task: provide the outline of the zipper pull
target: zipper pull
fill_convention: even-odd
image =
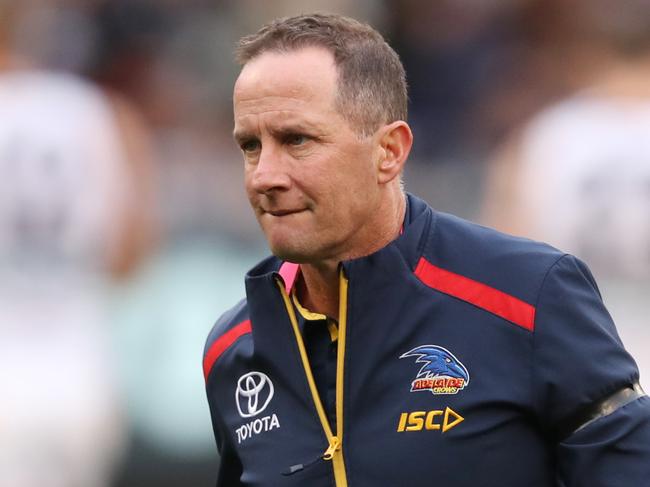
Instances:
[[[334,456],[335,452],[339,450],[341,446],[339,438],[336,436],[332,436],[329,441],[329,446],[325,452],[322,457],[325,460],[332,460],[333,456]]]
[[[340,450],[341,445],[340,441],[337,436],[332,436],[329,442],[329,446],[325,452],[307,463],[303,464],[298,464],[290,466],[287,470],[282,472],[282,475],[286,476],[290,476],[298,472],[305,470],[319,461],[324,460],[331,461],[336,451]]]

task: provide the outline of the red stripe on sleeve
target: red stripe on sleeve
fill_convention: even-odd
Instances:
[[[479,282],[435,266],[422,257],[415,270],[415,275],[425,284],[429,287],[472,304],[507,320],[530,331],[534,331],[535,307],[515,297]]]
[[[250,333],[252,330],[250,319],[236,325],[213,342],[204,358],[203,365],[204,376],[206,380],[215,362],[222,354],[226,350],[240,337],[245,334]]]

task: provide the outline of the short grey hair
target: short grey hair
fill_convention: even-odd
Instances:
[[[317,13],[277,19],[265,25],[257,33],[241,38],[236,47],[236,58],[241,67],[264,52],[290,52],[306,47],[321,47],[332,53],[338,73],[338,91],[335,102],[336,108],[360,135],[367,136],[375,132],[381,125],[400,120],[406,121],[408,97],[405,71],[397,53],[388,44],[379,32],[369,25],[341,15]]]

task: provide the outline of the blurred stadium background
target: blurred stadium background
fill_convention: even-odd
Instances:
[[[318,10],[348,14],[375,25],[397,50],[405,63],[410,86],[410,119],[416,140],[406,174],[406,187],[439,209],[549,243],[578,255],[591,266],[625,343],[640,364],[643,383],[650,387],[650,21],[650,0],[276,0],[0,0],[0,485],[10,487],[200,487],[214,484],[217,461],[200,369],[203,342],[215,318],[243,295],[243,273],[265,254],[264,242],[243,194],[240,157],[231,137],[231,88],[238,71],[230,53],[235,40],[274,17]]]

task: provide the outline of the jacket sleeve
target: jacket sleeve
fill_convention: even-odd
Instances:
[[[237,487],[241,485],[241,476],[243,471],[242,464],[235,446],[232,430],[226,424],[223,413],[224,401],[224,391],[219,389],[217,373],[221,374],[221,377],[227,377],[229,373],[222,359],[217,360],[223,351],[218,345],[219,339],[233,329],[232,324],[237,323],[243,324],[242,320],[246,319],[245,310],[246,301],[242,300],[220,317],[215,324],[209,334],[206,341],[203,354],[203,373],[205,381],[207,399],[214,433],[219,454],[219,464],[217,482],[217,487]],[[209,359],[211,349],[216,346],[221,350],[217,355]]]
[[[557,460],[558,474],[562,484],[568,487],[579,486],[599,487],[636,486],[650,486],[650,398],[644,396],[593,422],[571,435],[559,444],[557,450]]]
[[[650,400],[644,395],[609,410],[604,410],[591,422],[584,412],[598,410],[597,406],[619,392],[638,384],[639,374],[635,362],[623,347],[613,322],[602,301],[594,279],[584,263],[567,254],[558,260],[549,271],[541,288],[537,304],[533,342],[532,382],[536,413],[540,424],[552,442],[556,444],[556,461],[559,485],[569,487],[619,487],[650,485]]]
[[[219,463],[216,487],[238,487],[241,485],[242,465],[240,460],[234,447],[233,440],[227,432],[224,424],[220,417],[216,407],[208,391],[208,399],[215,437],[219,454]]]
[[[217,441],[220,454],[220,459],[217,482],[216,487],[237,487],[241,486],[242,465],[234,449],[230,443],[221,441],[217,437]]]

